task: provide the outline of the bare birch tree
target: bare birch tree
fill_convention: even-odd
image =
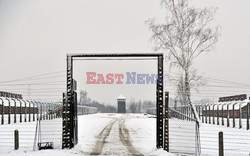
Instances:
[[[191,74],[193,73],[192,66],[194,61],[199,55],[203,53],[208,52],[213,48],[218,39],[218,26],[212,28],[211,23],[214,18],[215,8],[208,8],[200,9],[189,6],[189,0],[162,0],[161,4],[167,11],[165,23],[161,24],[156,23],[154,19],[150,19],[147,21],[149,28],[153,33],[152,38],[155,44],[155,50],[163,50],[165,54],[169,60],[171,66],[176,66],[181,70],[183,77],[180,77],[180,81],[183,81],[183,85],[179,86],[181,90],[182,95],[184,94],[188,104],[192,107],[193,112],[196,113],[195,109],[191,102],[191,92],[190,85],[195,83],[195,82],[199,76]],[[197,114],[195,116],[198,120]]]

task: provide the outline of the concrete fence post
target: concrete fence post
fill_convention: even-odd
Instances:
[[[31,105],[30,101],[28,101],[29,105],[29,122],[31,122]]]
[[[213,124],[215,124],[215,108],[216,104],[213,104]]]
[[[242,111],[241,104],[243,103],[240,103],[239,106],[239,129],[243,128],[242,127]]]
[[[223,136],[223,132],[219,132],[219,156],[224,156],[224,149]]]
[[[233,128],[235,128],[235,104],[233,104]]]
[[[3,126],[4,122],[4,103],[2,98],[0,98],[0,99],[2,103],[1,110],[2,110],[1,115],[1,123]]]
[[[220,124],[219,119],[219,103],[217,106],[217,125],[219,125]]]
[[[249,110],[250,106],[249,108],[250,103],[248,103],[247,106],[247,130],[249,130],[249,113],[250,111]]]
[[[15,130],[14,133],[14,149],[17,150],[19,149],[19,134],[18,130]]]
[[[27,107],[26,102],[27,101],[23,100],[25,105],[24,112],[24,122],[27,122]]]
[[[11,99],[14,101],[14,123],[16,123],[16,117],[17,111],[16,100],[15,99]]]
[[[229,111],[229,106],[230,104],[231,103],[227,104],[227,127],[230,127],[230,119],[229,121],[230,116]]]

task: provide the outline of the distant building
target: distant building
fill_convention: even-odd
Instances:
[[[19,99],[23,99],[22,95],[21,94],[17,94],[8,92],[0,91],[0,97],[14,98]]]
[[[118,110],[117,112],[120,113],[126,113],[126,99],[123,95],[119,95],[121,96],[117,97],[117,101],[118,107],[117,106]]]

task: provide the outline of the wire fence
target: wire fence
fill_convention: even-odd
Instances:
[[[19,99],[3,97],[0,97],[0,119],[1,125],[8,124],[18,123],[29,122],[34,122],[39,116],[43,116],[41,120],[47,120],[61,117],[62,113],[62,104],[49,102],[42,101],[28,100]]]
[[[191,108],[190,106],[180,106],[178,107],[170,107],[169,110],[169,119],[170,117],[169,124],[169,151],[175,153],[187,154],[194,155],[199,155],[200,153],[200,147],[199,128],[199,124],[195,117],[194,113]]]
[[[0,152],[8,152],[14,150],[14,131],[17,130],[19,134],[19,149],[24,150],[32,150],[33,148],[34,140],[36,132],[36,127],[37,119],[41,119],[42,123],[43,132],[43,136],[54,139],[53,142],[55,142],[57,147],[59,147],[60,142],[57,136],[61,135],[62,124],[57,124],[61,122],[62,109],[62,105],[58,103],[54,103],[42,101],[28,100],[19,99],[3,97],[0,97],[0,123],[1,121],[0,130]]]
[[[54,149],[62,149],[62,117],[61,119],[62,111],[62,106],[59,104],[45,102],[43,101],[19,100],[11,98],[4,98],[0,97],[0,109],[0,120],[3,121],[0,127],[0,154],[9,152],[15,150],[15,144],[14,131],[18,129],[19,137],[19,150],[27,151],[38,150],[39,148],[39,143],[44,143],[48,142],[53,144]],[[82,106],[78,105],[78,115],[92,114],[98,112],[98,109],[94,107]],[[33,117],[35,119],[33,122]]]
[[[248,156],[250,153],[250,144],[249,137],[250,139],[249,127],[250,105],[249,100],[243,100],[239,101],[233,101],[210,103],[204,104],[200,104],[196,105],[196,109],[199,115],[201,123],[200,129],[201,147],[201,155],[218,155],[218,134],[221,130],[224,134],[224,155],[242,155]]]

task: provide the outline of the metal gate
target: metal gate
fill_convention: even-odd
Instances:
[[[134,57],[156,57],[158,60],[158,68],[157,73],[158,71],[157,87],[156,94],[157,114],[156,131],[157,129],[156,136],[156,147],[159,148],[163,148],[164,139],[163,136],[164,125],[163,122],[164,109],[163,104],[163,88],[164,84],[163,77],[163,54],[155,53],[150,53],[138,54],[132,53],[130,54],[68,54],[67,57],[67,82],[66,86],[67,90],[65,94],[63,96],[63,124],[62,133],[63,137],[62,144],[62,148],[73,148],[77,143],[78,138],[77,133],[77,101],[76,94],[74,91],[73,68],[73,62],[74,58],[85,57],[99,57],[103,58],[108,57],[127,57],[125,58]]]

